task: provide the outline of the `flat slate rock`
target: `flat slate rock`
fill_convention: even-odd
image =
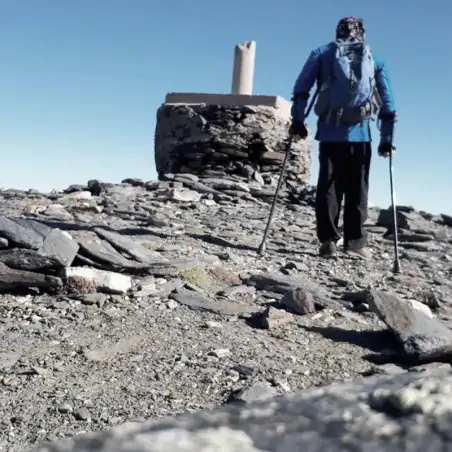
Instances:
[[[54,258],[45,256],[34,250],[21,248],[13,248],[0,251],[0,262],[4,264],[11,269],[31,271],[32,272],[44,272],[55,271],[61,268],[60,263]]]
[[[170,294],[172,298],[179,303],[188,307],[193,310],[206,311],[223,315],[231,315],[252,314],[256,312],[257,308],[228,301],[216,301],[198,292],[183,288],[179,288],[174,294]]]
[[[151,262],[156,259],[156,253],[149,250],[140,244],[128,237],[120,234],[116,232],[107,230],[102,228],[94,228],[94,232],[101,238],[107,241],[112,245],[122,251],[126,253],[138,261],[143,263],[147,263]]]
[[[367,299],[370,309],[374,311],[396,336],[403,346],[404,352],[410,357],[422,361],[444,360],[448,362],[452,362],[452,330],[438,320],[428,316],[422,311],[413,307],[409,302],[400,299],[394,295],[371,289],[367,292]]]
[[[43,244],[37,251],[45,256],[53,258],[63,267],[71,265],[79,249],[79,245],[67,232],[57,229],[53,229],[44,238]]]
[[[30,229],[31,229],[42,237],[46,237],[53,229],[53,228],[39,221],[34,220],[27,218],[12,218],[15,223],[19,224],[25,228]]]
[[[65,279],[81,279],[85,280],[90,284],[95,286],[98,291],[115,294],[125,294],[132,288],[132,281],[131,277],[120,273],[113,272],[84,267],[66,267],[63,272]]]
[[[14,222],[38,235],[42,237],[42,245],[38,248],[38,252],[45,256],[56,259],[62,267],[71,265],[79,249],[79,245],[68,232],[62,230],[57,228],[53,228],[41,222],[24,218],[14,218]]]
[[[82,254],[87,255],[88,259],[91,260],[98,261],[105,264],[113,269],[121,269],[133,271],[136,270],[144,270],[148,268],[148,264],[143,264],[133,260],[128,259],[121,254],[108,242],[97,238],[93,239],[82,237],[78,239],[78,241]],[[104,269],[105,265],[102,266]]]
[[[262,382],[258,381],[250,386],[242,389],[236,393],[232,395],[229,402],[238,403],[249,404],[255,402],[271,399],[278,396],[277,389],[268,382]]]
[[[31,452],[202,452],[344,452],[441,452],[452,449],[452,406],[449,401],[452,382],[452,372],[450,368],[415,372],[392,376],[376,376],[314,389],[298,394],[293,394],[243,405],[229,404],[215,410],[194,412],[140,423],[129,423],[104,432],[80,435],[70,440],[63,440],[34,448]]]
[[[126,266],[128,263],[126,258],[119,253],[107,242],[103,240],[99,239],[79,238],[78,241],[82,254],[87,254],[90,258],[99,260],[105,262],[114,266]]]
[[[222,193],[213,188],[201,183],[197,181],[191,181],[181,177],[176,177],[175,180],[176,181],[182,182],[185,186],[200,193],[211,194],[217,194]]]
[[[15,293],[24,291],[28,291],[33,288],[39,289],[45,292],[53,292],[62,287],[62,281],[60,278],[39,273],[22,270],[13,269],[8,267],[4,264],[0,262],[0,293]]]
[[[260,273],[258,274],[252,275],[245,279],[244,283],[259,290],[264,290],[281,294],[285,294],[288,292],[294,291],[300,288],[312,294],[315,304],[323,308],[338,308],[342,307],[341,303],[331,299],[328,292],[321,287],[316,283],[303,277],[295,275],[288,275],[273,273]]]
[[[38,249],[42,246],[43,242],[43,237],[39,234],[33,229],[24,226],[19,223],[12,220],[4,216],[0,216],[0,235],[7,239],[11,242],[17,245],[25,248],[34,249]]]

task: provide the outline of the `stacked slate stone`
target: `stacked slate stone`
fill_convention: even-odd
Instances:
[[[202,180],[221,179],[224,184],[229,182],[250,182],[251,191],[261,193],[261,198],[272,197],[277,184],[286,150],[289,125],[289,119],[276,108],[259,106],[245,106],[235,107],[200,104],[164,104],[158,109],[155,142],[155,158],[156,168],[160,179],[164,179],[166,174],[194,174]],[[312,142],[310,137],[306,140],[294,140],[286,170],[280,199],[287,199],[290,195],[292,203],[305,196],[310,177],[311,153]]]
[[[46,292],[51,293],[87,293],[99,291],[118,294],[125,293],[131,288],[132,278],[122,273],[146,272],[157,265],[153,252],[138,244],[131,239],[106,228],[94,227],[82,232],[78,231],[71,234],[64,229],[76,229],[76,225],[63,221],[56,223],[52,221],[47,222],[30,218],[0,216],[0,243],[2,247],[0,251],[0,293]],[[72,234],[76,234],[76,239]]]
[[[197,201],[204,197],[208,197],[220,204],[242,199],[253,201],[257,203],[263,202],[267,203],[272,202],[276,189],[277,181],[273,180],[271,184],[266,186],[260,183],[253,178],[247,179],[237,176],[221,177],[210,177],[187,173],[165,174],[161,176],[163,181],[147,184],[148,189],[156,188],[163,199],[169,196],[173,199],[182,201],[186,200]],[[316,186],[302,185],[286,181],[279,193],[278,200],[279,204],[286,204],[294,206],[314,206]],[[161,182],[169,183],[163,185]]]

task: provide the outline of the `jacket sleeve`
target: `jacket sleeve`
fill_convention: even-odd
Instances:
[[[292,101],[293,101],[291,112],[294,121],[304,122],[305,116],[305,111],[309,97],[309,94],[318,76],[320,69],[320,51],[318,49],[311,52],[302,69],[294,85]]]
[[[381,59],[376,66],[376,83],[377,89],[382,101],[382,106],[381,106],[378,118],[380,122],[380,140],[382,143],[393,142],[394,124],[396,120],[396,112],[395,103],[388,71],[387,66]]]

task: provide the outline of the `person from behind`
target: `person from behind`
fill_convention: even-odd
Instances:
[[[367,237],[364,226],[367,217],[370,167],[372,151],[371,141],[370,120],[378,119],[380,134],[378,154],[387,158],[396,149],[393,145],[393,133],[396,116],[395,104],[388,72],[385,62],[373,52],[366,40],[363,19],[345,16],[337,25],[335,40],[312,51],[296,80],[293,92],[291,135],[306,138],[308,134],[305,124],[305,111],[310,92],[316,82],[318,90],[318,96],[313,110],[318,117],[315,139],[319,142],[319,170],[315,204],[317,236],[320,242],[319,254],[324,257],[336,256],[336,245],[339,239],[338,223],[343,200],[344,204],[343,223],[344,252],[366,259],[372,256],[367,246]]]

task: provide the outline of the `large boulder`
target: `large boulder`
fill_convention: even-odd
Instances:
[[[314,452],[339,452],[352,450],[356,452],[384,452],[420,451],[438,452],[452,448],[452,405],[449,400],[452,390],[452,372],[448,367],[424,372],[411,372],[391,377],[386,376],[374,377],[325,387],[300,394],[271,399],[253,404],[233,404],[214,411],[202,412],[149,422],[123,425],[112,430],[34,449],[34,452],[257,452],[291,452],[295,451]]]

